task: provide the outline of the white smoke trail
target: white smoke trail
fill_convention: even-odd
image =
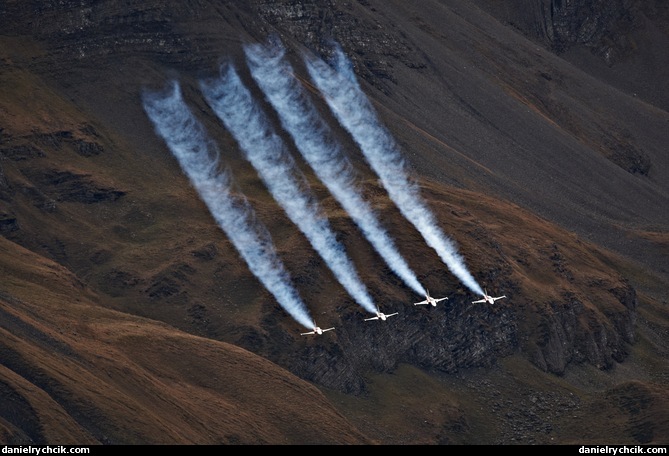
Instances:
[[[206,100],[237,141],[246,157],[250,161],[277,202],[282,206],[289,217],[305,235],[330,268],[340,283],[359,304],[370,312],[375,313],[376,308],[364,285],[360,280],[352,264],[331,229],[328,220],[322,215],[318,206],[311,194],[304,176],[299,175],[292,157],[280,137],[273,131],[269,122],[241,80],[232,64],[223,63],[219,80],[201,81],[201,88]]]
[[[173,81],[170,91],[163,93],[146,91],[143,95],[143,105],[157,133],[165,142],[216,221],[230,239],[248,265],[251,271],[274,296],[282,307],[298,322],[310,329],[316,326],[299,295],[292,285],[289,275],[274,249],[270,234],[255,218],[254,212],[246,199],[240,196],[234,196],[231,192],[232,179],[228,171],[221,172],[217,171],[219,152],[217,146],[208,136],[204,128],[193,115],[183,100],[179,84]]]
[[[291,135],[298,149],[317,175],[352,218],[376,250],[399,277],[418,294],[423,296],[427,293],[396,248],[392,240],[381,225],[372,209],[361,197],[355,187],[352,167],[342,152],[340,146],[332,136],[330,130],[304,92],[291,67],[284,57],[285,51],[280,42],[275,41],[267,46],[257,44],[245,46],[245,51],[252,76],[279,115],[283,126]]]
[[[417,229],[428,243],[438,254],[453,274],[475,293],[483,295],[483,290],[469,272],[453,241],[440,230],[432,213],[422,199],[417,185],[409,180],[406,164],[397,144],[390,133],[379,121],[373,107],[358,84],[350,63],[340,46],[336,45],[334,51],[333,68],[322,60],[305,55],[304,59],[310,76],[325,98],[331,110],[343,127],[348,131],[359,146],[370,165],[380,178],[390,197],[402,213]]]

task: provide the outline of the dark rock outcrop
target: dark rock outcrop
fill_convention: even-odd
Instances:
[[[16,217],[10,214],[4,213],[0,213],[0,233],[5,234],[15,231],[19,230],[20,228],[18,221]]]
[[[571,363],[589,363],[601,369],[609,369],[617,362],[623,362],[628,353],[628,346],[634,342],[634,328],[636,301],[634,288],[628,287],[623,290],[610,291],[613,295],[623,294],[619,301],[625,308],[607,312],[607,319],[600,318],[598,310],[585,307],[583,303],[570,292],[563,293],[563,302],[554,302],[542,313],[539,325],[538,350],[532,361],[543,370],[557,374],[563,374],[566,367]]]
[[[14,161],[20,161],[27,160],[38,157],[43,157],[45,156],[44,152],[37,148],[31,145],[18,145],[14,146],[0,148],[0,154],[4,155],[7,158]]]
[[[5,174],[1,162],[0,165],[0,200],[10,201],[14,192],[13,188],[11,187],[9,182]]]
[[[89,204],[114,201],[126,194],[126,192],[105,185],[97,182],[91,175],[77,173],[65,170],[60,170],[53,169],[40,172],[32,172],[28,175],[39,185],[43,192],[49,195],[59,202],[72,202]]]
[[[611,63],[633,50],[635,43],[628,38],[634,29],[643,26],[639,16],[641,12],[640,3],[636,0],[526,0],[510,5],[501,6],[498,2],[479,0],[481,4],[503,20],[507,21],[527,35],[541,42],[556,52],[561,53],[576,45],[584,45],[608,62]]]
[[[511,4],[487,0],[475,1],[500,20],[513,26],[531,39],[559,54],[567,56],[585,71],[600,77],[634,96],[641,95],[651,103],[667,109],[669,102],[667,95],[667,64],[669,60],[666,50],[669,40],[669,29],[666,25],[669,15],[669,11],[661,1],[625,0],[525,0]],[[580,55],[579,49],[584,49],[595,58],[589,60]]]

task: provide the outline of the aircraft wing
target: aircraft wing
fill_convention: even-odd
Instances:
[[[375,317],[373,317],[364,319],[365,321],[376,320],[380,318],[377,316]]]
[[[446,300],[449,298],[447,297],[443,297],[445,298],[441,298],[435,299],[436,302],[440,302],[441,301]]]
[[[473,301],[472,303],[484,303],[487,301],[484,299],[480,299],[482,300]]]
[[[388,314],[387,313],[386,317],[390,317],[398,314],[398,312],[394,312],[396,313]]]
[[[303,335],[310,335],[317,334],[317,332],[316,330],[308,332],[302,333],[300,334]],[[324,329],[321,330],[321,334],[324,332],[336,329],[333,327],[330,328]]]
[[[492,298],[494,302],[495,301],[503,298],[506,298],[505,294],[504,296],[496,297]]]
[[[429,304],[427,300],[426,300],[419,302],[413,304],[416,305],[420,305]]]

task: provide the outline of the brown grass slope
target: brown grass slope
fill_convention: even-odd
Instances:
[[[80,2],[36,6],[38,2],[8,3],[0,8],[7,21],[0,39],[0,228],[2,235],[2,371],[0,393],[9,405],[0,417],[3,441],[26,443],[371,443],[422,444],[449,443],[666,443],[667,424],[667,250],[669,178],[667,112],[650,102],[650,88],[642,101],[580,70],[466,1],[332,1],[326,9],[316,2],[120,2],[109,0],[82,8]],[[280,32],[303,81],[308,81],[297,50],[324,51],[329,36],[341,41],[381,119],[398,140],[440,225],[457,243],[472,273],[489,291],[509,296],[492,307],[468,305],[474,297],[452,276],[411,225],[398,213],[354,146],[320,104],[363,178],[362,187],[420,279],[435,294],[449,295],[448,305],[432,309],[412,307],[414,296],[379,259],[345,213],[307,169],[303,167],[376,303],[401,314],[385,326],[361,323],[362,313],[266,191],[232,139],[204,104],[196,80],[216,73],[219,58],[232,57],[243,70],[242,43],[264,40],[270,32]],[[139,102],[142,89],[162,87],[171,77],[181,80],[188,101],[216,139],[238,185],[268,227],[301,295],[319,324],[338,327],[323,338],[300,338],[301,329],[260,285],[217,226],[150,125]]]
[[[0,301],[2,344],[2,367],[0,376],[3,404],[1,412],[1,442],[7,444],[358,444],[373,443],[348,423],[317,389],[275,365],[239,347],[186,334],[158,322],[105,309],[97,304],[95,294],[84,288],[75,276],[61,266],[2,238],[0,242],[0,271],[3,277]]]

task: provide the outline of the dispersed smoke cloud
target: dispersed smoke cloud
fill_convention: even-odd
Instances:
[[[204,128],[193,115],[184,101],[178,83],[174,81],[167,92],[144,92],[143,97],[143,106],[153,124],[158,135],[163,139],[218,224],[226,234],[248,265],[251,271],[273,295],[288,314],[304,326],[310,329],[316,326],[303,302],[291,282],[289,274],[274,249],[270,234],[256,219],[252,208],[244,197],[233,195],[231,188],[232,180],[228,171],[219,172],[218,167],[219,150],[216,145],[208,136]]]
[[[289,217],[301,230],[332,271],[337,279],[355,300],[360,305],[370,312],[376,312],[376,307],[341,245],[337,240],[326,217],[322,215],[318,205],[312,195],[306,180],[299,172],[288,150],[282,140],[273,130],[269,121],[240,78],[232,63],[224,63],[221,67],[220,78],[201,82],[201,88],[206,100],[236,140],[246,157],[254,167],[276,201],[282,206]]]
[[[356,187],[353,169],[328,127],[304,91],[291,66],[285,58],[285,50],[277,38],[272,38],[267,46],[257,44],[244,46],[247,62],[252,76],[265,95],[267,99],[279,115],[283,127],[291,135],[299,151],[317,175],[352,218],[372,245],[395,273],[418,294],[425,295],[425,290],[398,251],[393,242],[378,220],[373,210],[360,195]]]
[[[305,54],[304,60],[311,78],[324,96],[331,110],[343,127],[349,132],[360,148],[369,164],[379,177],[390,197],[407,220],[411,222],[423,236],[429,246],[434,249],[453,274],[457,277],[472,291],[480,295],[485,294],[468,270],[453,241],[440,230],[434,216],[421,197],[418,185],[410,181],[406,164],[397,144],[390,133],[380,122],[373,107],[358,84],[350,62],[339,45],[335,45],[332,66],[321,60]]]

